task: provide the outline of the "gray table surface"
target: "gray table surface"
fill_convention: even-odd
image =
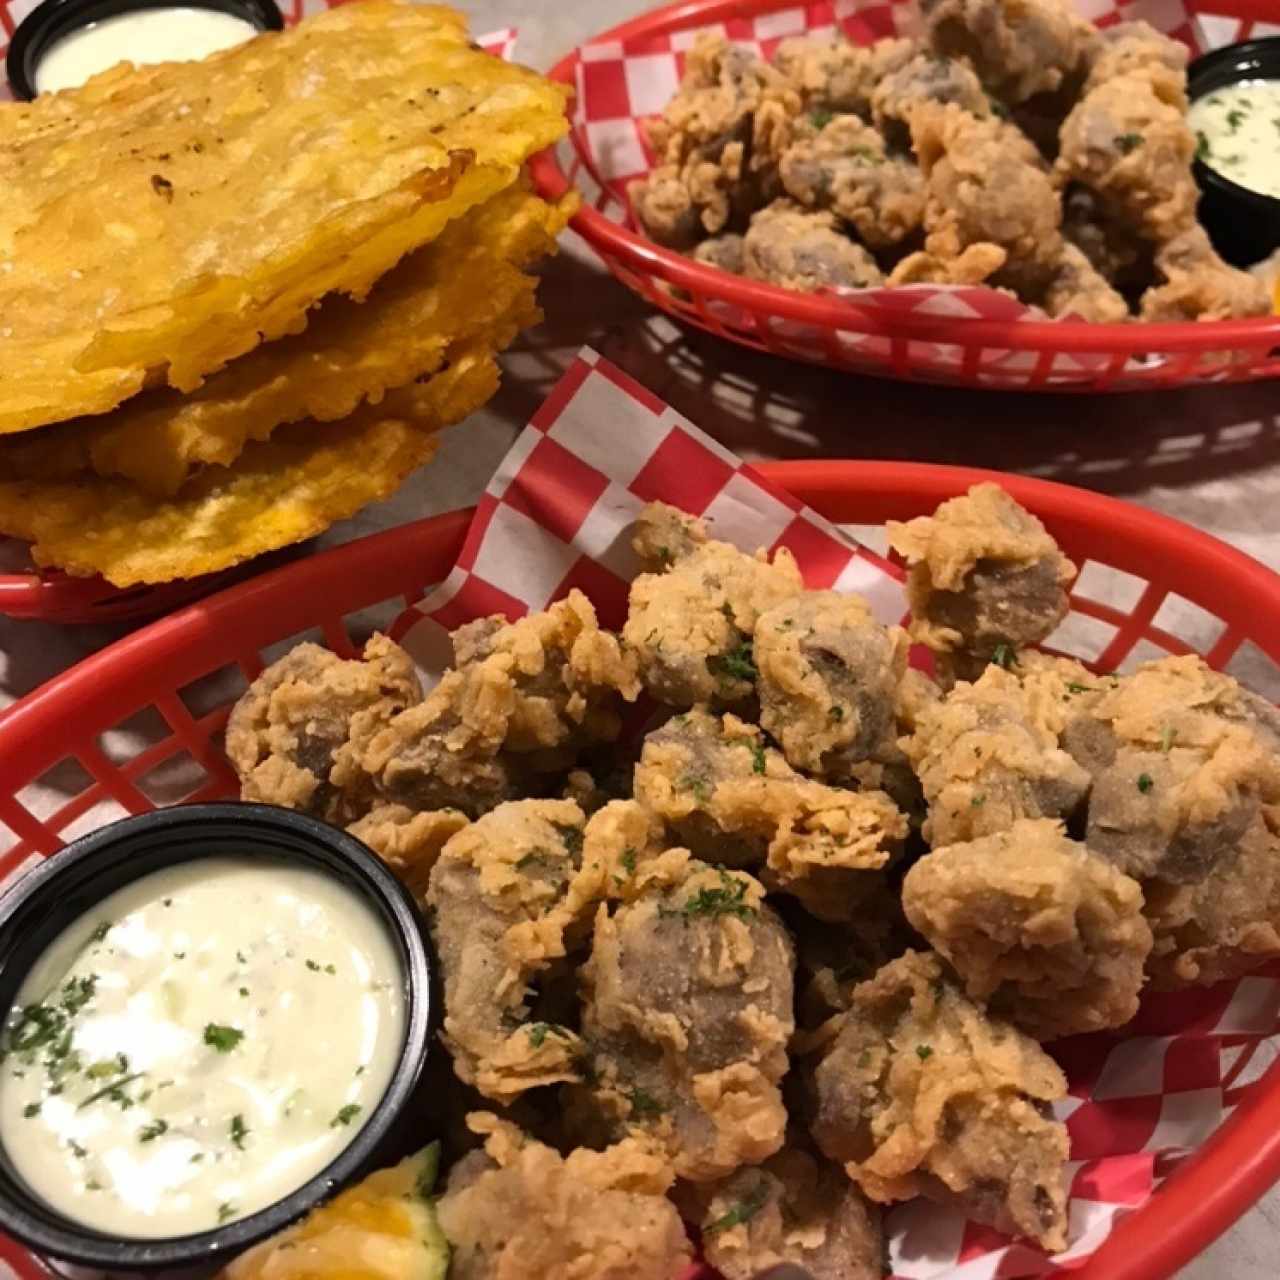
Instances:
[[[326,534],[319,545],[335,543],[474,501],[515,436],[577,348],[590,343],[734,450],[750,458],[890,458],[984,466],[1051,477],[1119,496],[1175,516],[1280,569],[1280,382],[1134,396],[1039,396],[929,388],[854,377],[762,356],[672,326],[602,272],[585,246],[569,235],[559,258],[545,268],[541,297],[549,320],[507,354],[504,386],[492,403],[446,437],[439,457],[396,496]],[[540,0],[476,0],[466,5],[476,32],[519,26],[521,60],[542,69],[580,40],[649,6],[642,0],[597,0],[586,6]],[[124,626],[71,628],[0,619],[0,708],[127,632]],[[1183,1280],[1275,1280],[1280,1242],[1280,1190],[1272,1193],[1180,1275]]]

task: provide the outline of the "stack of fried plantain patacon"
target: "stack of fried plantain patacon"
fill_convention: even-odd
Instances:
[[[463,18],[449,8],[360,0],[197,63],[114,68],[80,89],[0,107],[0,494],[0,532],[30,541],[35,562],[127,586],[202,575],[310,536],[392,491],[434,453],[440,429],[463,419],[494,395],[500,377],[495,355],[540,318],[529,264],[552,251],[571,208],[547,205],[528,190],[522,164],[566,130],[564,89],[473,46]]]

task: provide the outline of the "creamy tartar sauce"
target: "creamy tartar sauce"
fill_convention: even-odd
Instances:
[[[85,25],[53,44],[40,60],[36,72],[36,89],[42,93],[77,87],[96,74],[126,60],[137,65],[161,62],[198,60],[246,41],[259,33],[253,23],[231,14],[204,8],[178,7],[127,12]]]
[[[1238,184],[1258,193],[1280,198],[1280,80],[1260,79],[1225,86],[1194,101],[1189,110],[1189,123],[1197,138],[1197,156],[1209,166]]]
[[[346,887],[318,872],[281,862],[214,858],[197,860],[143,877],[113,895],[65,931],[43,955],[26,981],[0,1041],[0,1140],[20,1177],[53,1208],[86,1225],[131,1238],[161,1238],[207,1230],[275,1203],[320,1171],[350,1143],[385,1092],[402,1048],[405,1024],[403,971],[389,934],[372,909]]]

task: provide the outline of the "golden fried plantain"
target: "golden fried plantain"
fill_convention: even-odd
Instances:
[[[100,574],[117,587],[167,581],[212,572],[308,537],[394,491],[410,473],[435,454],[438,430],[469,415],[496,392],[500,373],[492,350],[539,316],[535,309],[504,320],[502,328],[450,349],[448,366],[428,380],[390,392],[379,406],[365,405],[347,420],[322,425],[308,421],[281,428],[270,441],[249,445],[233,467],[210,467],[199,473],[174,498],[158,499],[123,481],[88,476],[74,482],[0,482],[0,531],[34,542],[33,557],[39,566],[57,565],[76,575]]]
[[[166,387],[138,396],[111,412],[0,439],[0,479],[63,480],[88,472],[125,478],[156,496],[173,496],[200,465],[231,465],[250,440],[266,440],[277,426],[309,417],[324,422],[348,417],[365,400],[375,404],[386,391],[438,370],[450,344],[485,331],[518,305],[531,306],[537,280],[518,269],[551,252],[576,202],[550,206],[518,184],[453,221],[435,242],[409,256],[377,284],[363,304],[338,296],[324,302],[302,334],[265,344],[212,376],[188,397]]]
[[[404,254],[434,239],[449,221],[512,184],[524,159],[563,134],[566,90],[527,70],[504,63],[471,46],[463,17],[450,9],[384,0],[360,0],[196,63],[113,68],[78,89],[0,108],[0,386],[0,434],[110,410],[145,387],[165,383],[190,392],[210,373],[265,341],[303,330],[308,309],[331,291],[361,298]]]

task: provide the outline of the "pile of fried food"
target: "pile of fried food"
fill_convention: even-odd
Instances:
[[[565,91],[528,70],[504,63],[471,44],[464,18],[449,8],[360,0],[199,62],[113,68],[81,88],[0,107],[0,521],[0,532],[32,542],[35,562],[128,585],[194,577],[308,537],[391,492],[435,452],[439,430],[466,417],[494,394],[500,377],[494,355],[540,318],[528,265],[551,251],[570,211],[537,200],[522,177],[524,160],[565,132]]]
[[[715,267],[799,291],[922,283],[990,285],[1054,316],[1098,322],[1193,320],[1268,315],[1271,298],[1258,280],[1223,263],[1196,220],[1195,138],[1186,121],[1186,47],[1138,20],[1099,30],[1075,14],[1068,0],[921,0],[923,38],[885,38],[865,48],[839,38],[788,37],[779,44],[772,65],[719,36],[703,35],[687,56],[685,80],[661,117],[648,123],[657,166],[630,190],[635,217],[651,239]]]
[[[1067,1081],[1040,1042],[1125,1025],[1143,988],[1216,982],[1280,954],[1280,713],[1195,657],[1171,657],[1113,677],[1035,650],[1066,614],[1073,569],[1039,521],[990,484],[888,532],[909,565],[910,630],[881,625],[859,597],[805,588],[790,553],[746,555],[669,505],[646,507],[633,534],[642,563],[621,634],[608,633],[581,592],[516,622],[484,617],[453,633],[456,664],[425,697],[409,655],[381,635],[354,661],[304,643],[266,669],[233,708],[225,743],[247,799],[284,805],[347,827],[389,863],[427,909],[445,991],[443,1078],[435,1092],[453,1165],[438,1210],[457,1279],[672,1280],[691,1253],[681,1218],[698,1226],[706,1259],[732,1280],[789,1260],[818,1280],[877,1280],[886,1274],[879,1206],[923,1196],[1054,1251],[1067,1244],[1067,1128],[1053,1116]],[[246,1275],[291,1265],[270,1241],[243,1264]],[[933,651],[937,681],[907,665],[912,641]]]

